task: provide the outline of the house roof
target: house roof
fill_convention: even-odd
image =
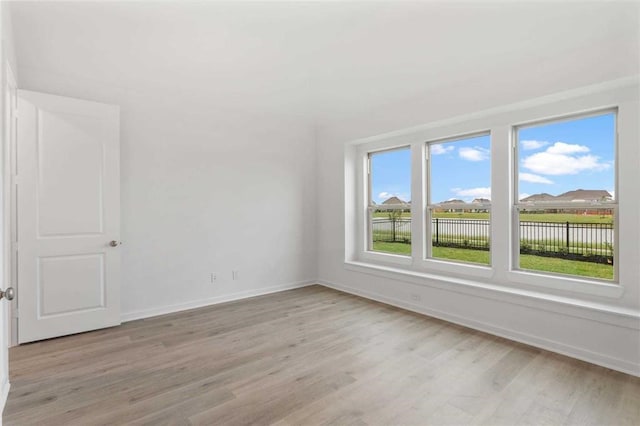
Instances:
[[[549,201],[553,201],[557,199],[557,197],[547,193],[541,193],[539,194],[534,194],[520,200],[520,201],[525,202]]]
[[[386,205],[393,204],[409,204],[395,196],[393,196],[382,202],[382,204]]]
[[[611,194],[605,190],[592,190],[576,189],[578,190],[569,191],[559,195],[555,199],[561,201],[600,201],[612,198]]]
[[[519,201],[526,202],[555,201],[565,202],[580,201],[599,201],[611,199],[612,195],[606,190],[590,190],[579,189],[575,190],[572,190],[556,196],[546,193],[535,194],[522,199]]]

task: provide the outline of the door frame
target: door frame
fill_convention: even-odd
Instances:
[[[0,280],[0,286],[4,289],[10,287],[13,274],[12,262],[15,257],[12,253],[11,234],[11,214],[13,194],[11,178],[12,173],[11,164],[11,155],[16,150],[11,148],[11,144],[15,139],[15,126],[16,104],[11,102],[11,89],[17,94],[17,85],[14,74],[9,62],[4,59],[4,55],[0,55],[1,60],[0,65],[0,112],[0,139],[2,159],[0,166],[2,170],[0,177],[2,178],[2,214],[0,238],[0,242],[3,252],[0,262],[2,269]],[[8,348],[14,345],[17,338],[16,329],[14,329],[14,303],[7,303],[3,302],[2,312],[4,317],[0,319],[0,332],[2,336],[2,363],[1,368],[4,382],[0,385],[0,416],[3,412],[11,385],[10,380],[9,357]],[[4,39],[0,48],[4,52]],[[0,417],[0,425],[3,421]]]
[[[4,132],[3,156],[4,160],[3,168],[4,196],[2,201],[5,221],[2,225],[4,237],[3,242],[4,261],[5,266],[2,281],[2,288],[13,286],[17,293],[19,292],[16,280],[15,254],[16,218],[16,197],[14,173],[15,169],[17,112],[17,85],[14,73],[8,61],[4,63],[6,80],[5,81],[4,120],[5,125]],[[6,341],[10,347],[17,345],[17,328],[18,314],[16,306],[16,298],[14,301],[8,304],[10,327],[5,329],[8,333]],[[12,98],[10,93],[13,89],[16,93],[15,102],[11,102]]]

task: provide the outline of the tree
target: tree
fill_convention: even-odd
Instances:
[[[397,221],[402,217],[403,210],[399,209],[395,210],[391,210],[388,212],[388,216],[391,221],[392,229],[392,242],[396,242],[397,225]]]

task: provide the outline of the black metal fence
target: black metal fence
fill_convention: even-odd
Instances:
[[[405,219],[399,218],[397,219],[373,219],[372,226],[373,242],[390,242],[411,243],[411,219]]]
[[[609,223],[536,222],[528,221],[520,221],[520,253],[525,254],[611,264],[613,263],[614,231],[613,225]],[[432,246],[486,250],[490,249],[490,220],[477,219],[433,218],[432,223]],[[372,223],[373,242],[388,242],[411,243],[411,220],[404,218],[393,219],[375,218]]]
[[[609,264],[613,264],[614,230],[613,223],[580,223],[564,222],[560,223],[542,222],[520,221],[520,252],[524,254],[531,254],[540,256],[555,257]]]
[[[475,249],[480,250],[489,250],[490,230],[490,224],[489,220],[477,219],[461,219],[435,218],[432,220],[433,246],[446,247]]]

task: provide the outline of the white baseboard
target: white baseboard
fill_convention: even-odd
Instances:
[[[0,397],[0,426],[2,425],[2,416],[7,400],[9,393],[10,387],[10,383],[7,379],[2,385],[2,387]]]
[[[428,308],[402,300],[355,288],[318,279],[318,284],[340,291],[369,299],[453,323],[525,344],[581,360],[628,374],[640,377],[640,365],[629,361],[612,357],[556,341],[479,321],[473,319]]]
[[[318,283],[315,279],[296,282],[233,293],[227,294],[205,299],[201,299],[177,304],[124,313],[121,316],[121,321],[125,322],[173,313],[212,305],[222,303],[273,293],[304,287]]]

